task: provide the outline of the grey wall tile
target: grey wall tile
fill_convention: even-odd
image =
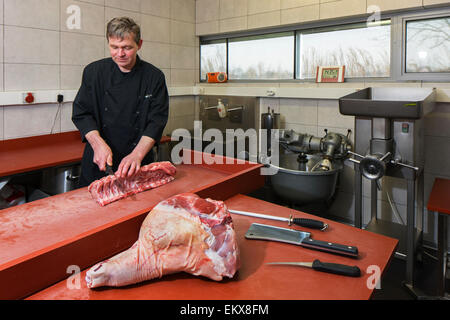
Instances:
[[[60,132],[60,117],[58,111],[58,104],[43,104],[41,105],[34,105],[10,107],[5,108],[4,115],[4,133],[5,139],[10,139],[30,136],[47,134]]]
[[[60,84],[59,79],[60,66],[58,65],[25,64],[8,64],[4,63],[4,83],[5,91],[39,90],[53,90],[59,87]]]
[[[171,19],[174,20],[187,22],[191,23],[195,23],[196,15],[196,13],[195,0],[171,0]]]
[[[71,119],[72,115],[72,108],[73,104],[71,103],[63,103],[61,107],[60,114],[61,112],[61,132],[63,132],[76,131],[77,129],[73,123]]]
[[[25,63],[48,64],[59,64],[59,54],[60,50],[59,32],[56,31],[44,30],[11,26],[4,26],[4,63]]]
[[[181,45],[192,46],[194,47],[196,43],[195,30],[195,24],[187,22],[178,21],[172,20],[171,23],[171,43]]]
[[[338,100],[319,100],[318,105],[318,125],[325,127],[344,128],[344,129],[348,128],[352,128],[354,124],[354,116],[345,116],[339,113]]]
[[[116,17],[120,17],[125,16],[132,18],[137,24],[141,24],[141,15],[140,13],[135,11],[125,10],[113,7],[106,7],[105,10],[105,19],[104,23],[105,29],[106,31],[106,24],[112,19]]]
[[[280,112],[282,121],[292,123],[296,123],[306,125],[317,125],[318,117],[317,111],[318,109],[318,104],[317,100],[301,99],[280,99]]]
[[[104,52],[105,36],[99,36],[64,32],[61,32],[61,65],[86,65],[94,61],[104,57]]]
[[[176,45],[171,45],[171,68],[186,69],[194,69],[195,67],[195,59],[194,61],[195,48],[193,47],[182,46]]]
[[[185,116],[194,116],[195,114],[195,98],[192,96],[181,96],[179,97],[172,97],[170,100],[170,104],[169,115],[170,117]]]
[[[220,5],[219,0],[197,0],[196,3],[196,23],[202,23],[210,21],[214,21],[219,20],[219,12]]]
[[[170,11],[171,6],[171,2],[166,0],[143,0],[145,1],[141,1],[141,13],[148,14],[161,17],[170,18],[171,10]]]
[[[152,41],[156,42],[169,43],[171,42],[171,20],[167,18],[160,17],[142,14],[142,18],[141,29],[142,38],[147,41]]]
[[[125,1],[121,0],[105,0],[105,6],[110,7],[112,7],[126,10],[139,12],[141,8],[140,0],[129,0]]]
[[[60,69],[61,89],[66,90],[76,90],[80,87],[82,78],[82,74],[84,67],[85,66],[83,66],[62,65],[61,64]]]
[[[144,41],[141,50],[140,55],[141,53],[141,58],[150,63],[161,69],[162,68],[170,68],[171,46],[170,44],[161,43],[155,42]]]
[[[38,1],[34,0],[23,0],[19,1],[15,0],[4,0],[4,21],[5,25],[12,25],[26,27],[38,28],[54,30],[59,30],[59,15],[57,14],[59,11],[59,0],[42,0]]]
[[[177,69],[171,68],[170,82],[172,86],[177,86],[194,85],[196,80],[196,70],[192,69]]]

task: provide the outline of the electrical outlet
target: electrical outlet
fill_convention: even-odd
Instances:
[[[28,93],[23,93],[23,98],[22,102],[25,104],[31,104],[35,102],[35,94],[32,92],[26,92]]]

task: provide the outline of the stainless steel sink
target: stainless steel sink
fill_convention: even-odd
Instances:
[[[399,119],[419,119],[433,110],[436,92],[433,88],[394,88],[386,87],[374,88],[370,87],[347,95],[339,99],[339,109],[341,114],[347,115]]]

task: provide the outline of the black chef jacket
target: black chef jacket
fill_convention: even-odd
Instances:
[[[82,83],[73,104],[72,121],[81,133],[82,141],[86,142],[85,134],[93,130],[98,130],[101,136],[113,151],[113,168],[115,172],[123,158],[131,153],[143,135],[150,137],[159,142],[168,119],[169,98],[164,75],[158,68],[142,60],[137,55],[135,67],[128,73],[122,73],[116,63],[110,58],[103,59],[89,64],[83,71]],[[88,185],[93,181],[104,177],[105,173],[100,171],[93,161],[94,152],[90,144],[86,143],[81,165],[80,187]],[[153,162],[153,152],[151,151],[143,158],[142,165]]]

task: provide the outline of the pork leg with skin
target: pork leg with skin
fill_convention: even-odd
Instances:
[[[222,201],[201,198],[195,194],[183,193],[172,197],[159,203],[146,217],[141,227],[138,240],[127,250],[113,257],[95,265],[86,273],[86,281],[89,288],[104,286],[123,286],[161,277],[165,275],[180,272],[185,272],[198,276],[203,276],[219,282],[224,277],[232,278],[239,267],[239,251],[231,217],[225,205]]]

